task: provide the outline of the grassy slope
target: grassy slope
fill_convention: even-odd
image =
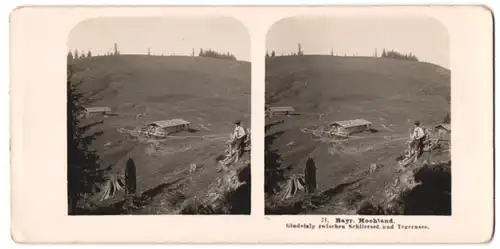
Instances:
[[[283,167],[290,166],[290,173],[301,173],[307,154],[312,151],[316,161],[319,192],[329,190],[336,195],[340,192],[355,194],[360,201],[371,196],[380,196],[385,186],[395,174],[395,159],[405,147],[404,142],[412,125],[413,120],[418,119],[424,124],[440,122],[446,113],[450,111],[449,99],[450,87],[450,71],[427,63],[377,58],[318,56],[304,56],[300,57],[277,57],[269,59],[266,66],[266,101],[272,105],[291,105],[303,115],[290,117],[275,117],[267,123],[283,119],[285,123],[272,128],[268,134],[280,134],[270,147],[277,149],[284,158]],[[332,156],[328,156],[328,145],[312,140],[310,135],[302,133],[298,128],[307,127],[315,128],[327,121],[350,119],[362,118],[373,122],[374,128],[379,129],[378,133],[361,135],[363,138],[350,141],[347,146],[352,150],[357,149],[353,154],[339,152]],[[386,165],[383,169],[367,178],[367,171],[371,163],[378,163]],[[327,213],[334,212],[333,204],[315,211]],[[382,136],[397,136],[400,140],[386,141]],[[324,113],[324,120],[319,120],[317,113]],[[293,146],[286,146],[291,142],[295,142]]]
[[[182,118],[191,122],[191,127],[199,131],[194,133],[185,133],[174,134],[181,136],[226,135],[233,131],[233,119],[241,119],[247,127],[250,122],[250,63],[246,62],[194,57],[166,57],[131,55],[113,57],[96,57],[80,60],[75,63],[76,71],[76,78],[84,81],[80,89],[91,101],[91,106],[108,106],[119,115],[104,118],[104,124],[95,127],[92,131],[103,131],[102,135],[95,140],[92,145],[101,155],[105,163],[113,165],[116,171],[122,170],[128,157],[132,157],[138,167],[138,191],[143,192],[151,189],[155,196],[161,196],[162,192],[182,189],[183,199],[190,197],[217,179],[216,175],[215,158],[225,150],[224,139],[207,141],[197,138],[168,140],[162,143],[165,150],[173,150],[191,147],[188,151],[184,152],[147,155],[148,144],[131,140],[124,134],[117,133],[116,128],[131,129],[151,121],[178,118]],[[207,164],[204,168],[192,175],[186,174],[190,163]],[[102,119],[101,116],[90,119]],[[187,189],[187,185],[195,186]]]

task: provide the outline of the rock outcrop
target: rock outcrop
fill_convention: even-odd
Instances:
[[[251,165],[249,160],[242,160],[233,164],[218,175],[219,178],[214,183],[210,185],[205,193],[201,193],[198,198],[194,198],[185,202],[184,204],[178,212],[180,214],[249,214],[251,205],[250,203],[251,195]]]

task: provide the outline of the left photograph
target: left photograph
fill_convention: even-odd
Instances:
[[[86,20],[78,24],[69,34],[67,45],[67,193],[68,215],[166,215],[219,214],[249,215],[251,210],[250,139],[251,83],[250,38],[246,27],[237,19],[220,16],[201,17],[115,18],[99,18]]]

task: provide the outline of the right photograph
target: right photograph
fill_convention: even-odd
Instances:
[[[270,28],[266,36],[265,121],[265,210],[266,215],[317,214],[360,215],[451,215],[451,111],[449,40],[446,27],[437,20],[426,17],[383,17],[379,16],[353,17],[297,16],[281,19]]]

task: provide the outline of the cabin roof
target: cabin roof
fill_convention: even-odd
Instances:
[[[366,125],[371,125],[372,123],[366,120],[362,119],[354,119],[356,120],[352,120],[336,121],[329,124],[332,125],[338,125],[342,127],[347,128],[359,126]]]
[[[90,113],[95,112],[109,112],[112,110],[108,107],[87,107],[89,108],[85,108],[85,111]]]
[[[441,128],[439,127],[446,129],[447,131],[451,131],[451,129],[450,124],[446,124],[442,123],[437,125],[436,124],[435,128]]]
[[[167,120],[163,120],[151,122],[146,125],[153,125],[158,126],[162,128],[172,127],[182,125],[189,124],[191,123],[182,119],[178,118],[178,119]]]
[[[283,106],[279,107],[270,107],[270,110],[274,112],[275,111],[291,111],[291,112],[295,111],[293,107],[289,106]]]

